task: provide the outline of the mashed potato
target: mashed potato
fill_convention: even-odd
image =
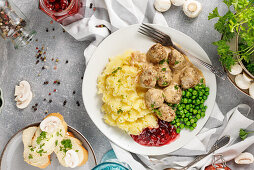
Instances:
[[[98,78],[98,93],[102,95],[102,99],[104,103],[102,107],[102,111],[104,114],[104,118],[106,123],[112,126],[116,126],[130,134],[137,135],[141,133],[144,128],[149,127],[158,127],[157,118],[150,110],[146,108],[145,103],[144,97],[146,90],[141,88],[137,86],[137,79],[138,75],[141,70],[140,68],[130,65],[131,55],[132,51],[128,51],[122,55],[110,59],[110,60],[102,74]]]

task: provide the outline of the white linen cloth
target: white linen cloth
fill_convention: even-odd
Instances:
[[[225,135],[230,135],[231,139],[228,145],[216,151],[215,154],[223,154],[224,159],[227,161],[232,159],[238,155],[251,145],[254,143],[254,134],[242,142],[238,136],[239,130],[241,128],[249,130],[254,130],[254,122],[243,115],[249,113],[250,107],[246,105],[240,105],[228,112],[225,117],[223,115],[216,104],[210,117],[204,127],[197,136],[192,139],[187,145],[178,150],[167,155],[158,156],[138,155],[132,154],[112,143],[111,144],[119,161],[128,163],[133,170],[138,170],[151,169],[158,170],[171,167],[178,168],[186,165],[193,160],[196,155],[204,154],[209,150],[216,140]],[[156,11],[153,6],[153,0],[87,0],[85,6],[85,18],[70,25],[64,27],[64,29],[76,39],[81,41],[84,40],[88,40],[92,43],[85,49],[84,54],[86,58],[86,62],[88,62],[94,51],[101,41],[111,33],[123,27],[141,22],[152,23],[167,26],[165,19],[162,14]],[[212,156],[210,155],[195,165],[193,169],[199,169],[211,164]],[[102,24],[106,27],[99,27],[97,26]],[[136,160],[135,156],[140,160]]]

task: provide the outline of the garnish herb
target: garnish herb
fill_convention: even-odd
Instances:
[[[202,85],[204,81],[203,77],[200,81],[201,84],[202,82]]]
[[[175,90],[178,90],[179,87],[176,85],[174,86]]]
[[[55,141],[55,146],[59,145],[58,144],[58,140]]]
[[[42,131],[39,137],[38,136],[36,141],[38,145],[39,144],[40,144],[41,141],[45,139],[46,139],[46,134],[48,134],[44,131]]]
[[[154,108],[154,104],[151,104],[151,108]]]
[[[164,86],[168,85],[168,82],[163,82],[162,85]]]
[[[44,142],[41,146],[40,144],[40,150],[45,144]]]
[[[164,59],[160,61],[159,64],[163,64],[165,61],[165,59]]]
[[[77,152],[79,152],[79,150],[74,151]]]
[[[179,63],[179,61],[175,61],[174,65],[180,64]]]
[[[153,112],[157,114],[158,116],[162,116],[161,112],[157,109],[153,109]]]
[[[47,153],[47,151],[45,151],[42,149],[36,152],[40,154],[40,156],[42,156],[42,153]]]
[[[72,144],[70,139],[65,139],[67,140],[63,140],[62,139],[61,144],[65,147],[63,148],[62,149],[65,153],[70,149],[72,149]],[[60,150],[61,152],[61,147],[60,146]]]
[[[162,68],[162,71],[166,71],[166,68]]]
[[[215,18],[219,18],[217,22],[214,26],[215,30],[222,34],[222,39],[216,42],[212,43],[217,46],[217,50],[220,57],[220,60],[225,67],[230,71],[232,66],[238,61],[236,56],[240,56],[240,61],[241,59],[246,66],[248,70],[254,74],[254,65],[250,59],[254,52],[254,26],[253,22],[254,14],[254,0],[222,0],[228,6],[228,10],[226,14],[220,17],[217,6],[208,16],[208,20]],[[228,44],[232,39],[235,35],[239,37],[239,47],[238,51],[232,51]],[[233,5],[233,9],[231,8]]]
[[[240,129],[239,134],[240,138],[243,140],[245,140],[247,138],[248,134],[253,133],[254,133],[254,131],[247,132],[246,130],[242,129]]]
[[[123,110],[122,109],[118,109],[117,114],[119,114],[123,112]]]
[[[114,74],[118,72],[116,71],[123,69],[120,67],[116,67],[118,68],[111,73]]]
[[[29,159],[33,159],[33,157],[30,153],[28,157]]]

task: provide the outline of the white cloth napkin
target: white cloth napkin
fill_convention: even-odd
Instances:
[[[254,135],[249,135],[243,142],[239,137],[239,131],[241,128],[250,131],[254,131],[254,121],[249,119],[243,115],[247,115],[250,111],[250,106],[242,104],[229,111],[224,117],[216,104],[210,117],[202,130],[185,146],[181,148],[176,151],[166,155],[159,156],[137,155],[143,163],[143,165],[138,161],[134,159],[133,154],[131,154],[127,151],[113,144],[112,145],[117,157],[120,161],[128,163],[133,170],[139,169],[141,170],[149,168],[156,170],[161,170],[167,168],[180,168],[186,165],[193,160],[195,156],[207,153],[214,143],[224,135],[229,135],[231,139],[230,140],[229,144],[213,153],[194,165],[191,169],[203,169],[212,163],[212,154],[222,154],[225,161],[231,160],[237,156],[254,143]]]
[[[242,115],[249,113],[250,107],[246,105],[240,105],[228,112],[224,118],[216,103],[211,116],[199,134],[190,141],[187,145],[176,151],[167,155],[158,156],[138,155],[133,154],[119,147],[112,143],[113,148],[119,161],[128,163],[133,170],[141,170],[150,168],[151,169],[158,170],[171,167],[178,168],[187,165],[197,155],[203,154],[207,152],[215,142],[219,138],[224,135],[230,135],[231,137],[230,143],[227,146],[216,151],[215,154],[223,154],[224,159],[227,161],[232,159],[238,155],[252,144],[254,143],[254,136],[250,136],[246,140],[242,141],[238,138],[239,129],[241,128],[250,130],[254,130],[254,122]],[[91,43],[84,52],[86,58],[86,62],[88,62],[94,51],[101,41],[111,33],[123,27],[130,25],[144,22],[157,24],[167,26],[165,19],[162,14],[156,11],[153,6],[153,0],[87,0],[85,4],[85,18],[70,25],[64,27],[64,29],[76,39],[81,41],[84,40],[89,40]],[[195,168],[199,169],[211,164],[212,158],[211,155],[194,165]],[[136,157],[140,158],[138,161]]]

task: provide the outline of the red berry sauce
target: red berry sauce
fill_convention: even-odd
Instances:
[[[44,2],[47,8],[52,11],[56,12],[60,12],[66,9],[69,5],[71,1],[72,0],[45,0]]]
[[[164,121],[159,119],[158,121],[159,127],[157,128],[148,128],[144,129],[140,135],[131,135],[131,136],[134,140],[136,142],[142,145],[149,146],[160,146],[168,144],[173,141],[175,140],[178,135],[176,132],[176,128],[168,122]]]

